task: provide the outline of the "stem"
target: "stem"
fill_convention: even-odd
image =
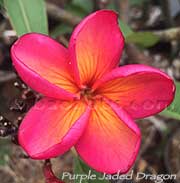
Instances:
[[[99,10],[99,6],[98,5],[99,1],[97,0],[92,0],[93,2],[93,11],[95,11]]]
[[[128,17],[129,13],[129,0],[119,0],[119,8],[120,18],[123,22],[128,23],[129,21],[129,15]]]
[[[78,157],[78,155],[74,147],[73,148],[72,146],[71,151],[75,157]]]
[[[173,21],[170,14],[170,10],[169,6],[170,8],[169,0],[161,0],[161,2],[160,0],[163,12],[166,22],[166,26],[169,27],[173,25]]]
[[[52,166],[50,160],[46,160],[43,167],[43,171],[46,183],[65,183],[63,182],[57,178],[54,174],[52,170]]]

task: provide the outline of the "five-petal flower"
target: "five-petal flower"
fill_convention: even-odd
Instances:
[[[31,87],[45,96],[31,108],[20,126],[18,136],[20,144],[31,157],[35,159],[46,159],[58,156],[69,150],[73,145],[84,161],[89,165],[98,171],[109,173],[115,173],[119,171],[123,173],[127,172],[135,160],[140,146],[141,134],[139,129],[133,119],[141,118],[155,114],[161,111],[170,104],[174,96],[175,87],[173,81],[164,73],[157,69],[143,65],[128,65],[117,68],[124,44],[124,39],[117,22],[117,15],[113,11],[107,10],[100,10],[85,18],[75,29],[70,40],[69,48],[67,49],[49,37],[38,33],[31,33],[20,37],[12,47],[11,52],[13,63],[20,77]]]

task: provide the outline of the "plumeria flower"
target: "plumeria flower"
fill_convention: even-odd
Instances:
[[[100,10],[86,17],[75,29],[71,37],[68,49],[64,47],[48,36],[36,33],[25,34],[16,41],[12,47],[11,52],[13,63],[18,73],[24,82],[36,91],[39,92],[45,96],[30,109],[19,128],[18,137],[20,144],[32,159],[46,159],[55,157],[61,155],[74,146],[77,152],[84,161],[90,166],[98,171],[112,174],[117,172],[126,173],[132,166],[135,160],[139,150],[141,138],[141,134],[139,129],[134,120],[152,115],[161,111],[165,108],[172,102],[174,95],[175,87],[173,82],[169,76],[157,69],[143,65],[130,65],[118,67],[119,61],[124,45],[124,39],[118,25],[116,12],[108,10]]]

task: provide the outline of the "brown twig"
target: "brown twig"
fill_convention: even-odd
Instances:
[[[180,27],[175,27],[177,28],[172,28],[164,30],[156,31],[153,32],[154,34],[158,36],[161,40],[169,41],[180,40]]]
[[[12,80],[16,79],[16,77],[17,77],[15,73],[8,71],[0,71],[0,83],[2,83]]]
[[[128,59],[130,62],[128,63],[135,63],[146,64],[151,65],[153,60],[152,59],[152,58],[145,55],[133,44],[126,44],[126,47],[125,47],[127,55],[128,55]],[[118,9],[120,14],[119,16],[121,20],[125,23],[128,23],[129,18],[128,14],[129,8],[129,1],[127,0],[116,0],[116,4],[119,4],[119,9]]]
[[[171,16],[170,13],[170,1],[168,0],[161,0],[161,2],[160,0],[163,12],[166,22],[166,24],[168,27],[173,25],[173,21]]]
[[[136,63],[141,64],[152,65],[153,61],[153,59],[149,56],[147,56],[141,51],[133,44],[126,44],[126,52],[128,56],[128,59],[129,63]]]
[[[16,126],[11,122],[5,118],[1,115],[0,116],[0,137],[13,136],[16,134],[18,129],[17,126]]]
[[[135,63],[146,64],[151,65],[152,61],[152,59],[151,58],[146,56],[133,44],[126,44],[126,45],[125,49],[128,56],[129,63]],[[128,14],[129,8],[129,1],[127,0],[116,0],[116,4],[119,4],[119,9],[118,7],[119,15],[120,19],[125,23],[128,23],[129,18]]]
[[[118,2],[119,6],[119,10],[120,18],[123,22],[128,23],[129,21],[129,15],[128,17],[129,11],[129,0],[119,0],[119,4]]]
[[[51,3],[47,3],[47,11],[49,15],[55,19],[66,22],[67,23],[73,26],[77,25],[81,20],[81,18],[74,15],[59,7]]]
[[[93,11],[97,11],[99,8],[99,0],[93,0]]]
[[[68,47],[69,42],[68,41],[66,38],[66,37],[61,35],[61,36],[58,37],[58,41],[64,45],[66,47]]]
[[[106,9],[108,4],[109,4],[110,0],[99,0],[98,3],[99,9]]]

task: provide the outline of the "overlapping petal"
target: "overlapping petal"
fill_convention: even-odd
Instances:
[[[132,119],[120,107],[115,104],[111,102],[97,101],[94,106],[94,108],[90,118],[90,120],[83,135],[75,146],[77,151],[85,162],[97,171],[104,172],[112,174],[118,172],[124,173],[128,171],[133,164],[137,155],[139,149],[140,143],[140,132],[138,128]]]
[[[68,50],[52,39],[47,36],[41,34],[35,33],[29,33],[31,34],[26,34],[18,39],[16,43],[11,47],[11,52],[13,63],[18,73],[25,82],[31,87],[35,90],[47,96],[60,99],[71,99],[75,97],[74,93],[78,90],[73,80],[73,76],[70,71],[72,68],[69,58]]]
[[[157,113],[161,111],[171,103],[174,97],[175,86],[171,78],[161,71],[157,69],[148,66],[140,65],[126,65],[128,66],[123,66],[113,70],[113,71],[106,75],[94,84],[94,88],[97,94],[100,94],[114,101],[124,108],[133,118],[141,118],[149,116]]]
[[[35,159],[46,159],[60,155],[70,149],[77,141],[82,134],[87,124],[90,113],[90,109],[86,105],[86,104],[80,101],[68,102],[64,102],[47,98],[44,98],[39,101],[28,113],[20,126],[18,136],[20,144],[31,157]]]
[[[120,31],[117,20],[117,15],[115,12],[108,10],[101,10],[92,14],[84,19],[76,28],[73,33],[71,37],[69,49],[73,63],[77,62],[77,65],[74,65],[74,69],[79,70],[80,79],[82,84],[91,85],[95,80],[99,78],[105,73],[109,71],[113,68],[118,65],[120,57],[124,44],[124,39],[122,34]]]

